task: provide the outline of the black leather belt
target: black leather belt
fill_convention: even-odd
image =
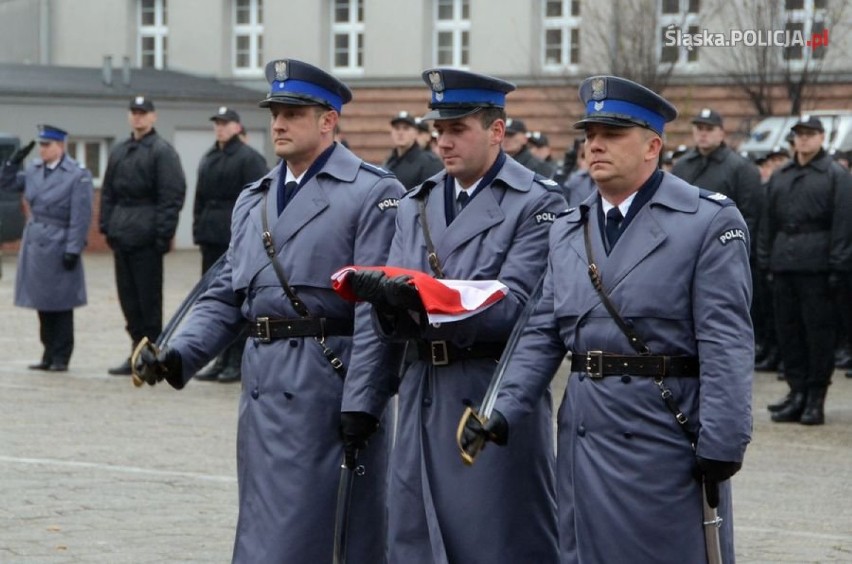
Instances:
[[[572,353],[571,371],[585,373],[594,378],[627,374],[635,376],[664,377],[698,377],[700,371],[698,358],[689,356],[621,355],[611,354],[598,351],[592,351],[585,353]]]
[[[352,336],[354,321],[313,317],[282,319],[271,319],[267,317],[258,317],[250,326],[250,336],[258,339],[262,342],[268,342],[279,339],[301,337]]]
[[[413,340],[412,343],[417,353],[418,360],[426,361],[435,366],[444,366],[456,361],[467,359],[490,358],[496,360],[500,358],[506,343],[476,343],[469,347],[459,347],[446,341],[435,341]]]

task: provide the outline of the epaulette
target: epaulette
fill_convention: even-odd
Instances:
[[[725,195],[718,192],[714,192],[709,190],[699,188],[699,194],[700,198],[711,201],[723,207],[735,205],[733,201]]]
[[[360,167],[373,173],[383,178],[390,177],[395,177],[394,173],[380,167],[361,160]]]
[[[573,212],[578,209],[575,207],[570,207],[565,210],[558,213],[556,217],[558,218],[567,216]]]
[[[537,174],[536,173],[534,180],[536,182],[542,186],[549,191],[558,193],[562,195],[562,190],[558,183],[547,177]]]

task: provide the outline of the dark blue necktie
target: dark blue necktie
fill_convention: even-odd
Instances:
[[[457,197],[457,213],[460,213],[468,203],[470,199],[470,197],[467,191],[461,191]]]
[[[285,184],[282,191],[278,193],[278,214],[280,215],[284,208],[293,196],[298,188],[299,187],[299,183],[295,181],[290,181]]]
[[[621,223],[624,218],[618,207],[613,207],[606,213],[606,222],[605,231],[610,250],[612,249],[618,240],[620,233],[620,227]]]

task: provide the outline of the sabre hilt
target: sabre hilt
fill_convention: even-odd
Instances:
[[[136,387],[140,387],[144,385],[146,381],[139,372],[137,368],[139,357],[145,349],[149,350],[155,359],[159,353],[159,349],[155,344],[150,342],[147,337],[143,337],[136,346],[131,356],[131,373],[133,385]]]
[[[464,432],[469,420],[473,418],[484,428],[487,419],[475,411],[472,407],[467,406],[459,422],[456,435],[457,443],[463,463],[469,466],[473,465],[477,456],[485,448],[486,438],[482,435],[477,435],[472,441],[468,442],[464,440]]]

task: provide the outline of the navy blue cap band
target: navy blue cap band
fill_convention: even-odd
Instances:
[[[57,141],[61,142],[65,141],[67,136],[67,132],[58,129],[52,128],[44,128],[39,131],[38,136],[39,140],[53,141]]]
[[[586,118],[592,118],[596,116],[617,118],[623,116],[626,118],[639,120],[645,123],[652,129],[658,133],[662,133],[666,120],[663,116],[644,107],[624,100],[608,99],[601,101],[589,100],[586,105]]]
[[[312,98],[324,101],[338,112],[342,111],[343,101],[341,97],[328,90],[318,86],[312,83],[295,79],[290,79],[283,81],[274,81],[271,85],[271,97],[281,93],[310,96]]]
[[[487,106],[491,105],[500,107],[504,107],[506,97],[505,93],[488,89],[473,89],[448,89],[441,92],[432,92],[431,102],[433,107],[437,108],[449,105],[464,105]]]

